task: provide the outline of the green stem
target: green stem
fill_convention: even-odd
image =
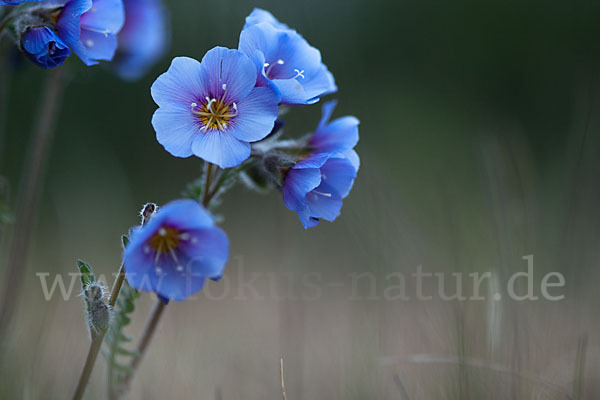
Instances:
[[[155,332],[166,305],[162,300],[158,299],[149,317],[139,343],[136,353],[129,366],[129,371],[123,380],[120,388],[116,396],[119,399],[124,397],[129,390],[133,378],[145,354]],[[213,176],[214,165],[211,163],[206,163],[205,181],[203,191],[203,197],[202,204],[207,207],[221,183],[220,179],[215,186],[214,190],[211,191],[211,187]]]
[[[35,126],[31,146],[31,150],[24,169],[20,184],[20,189],[17,201],[17,207],[13,233],[8,253],[8,261],[0,305],[0,337],[2,337],[15,309],[15,305],[26,268],[25,268],[31,235],[37,214],[39,200],[42,190],[44,173],[62,98],[65,86],[65,67],[59,67],[50,73],[41,103],[39,117]]]
[[[207,207],[210,201],[211,182],[213,165],[212,163],[207,163],[205,182],[203,193],[203,197],[202,204],[206,207]]]

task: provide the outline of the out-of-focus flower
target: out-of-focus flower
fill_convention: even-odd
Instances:
[[[168,24],[166,20],[166,11],[161,0],[123,0],[125,11],[125,23],[118,36],[118,47],[114,62],[117,74],[125,80],[134,80],[140,78],[165,52],[169,39]]]
[[[0,6],[11,5],[16,5],[28,2],[38,2],[42,0],[0,0]]]
[[[70,56],[70,51],[67,45],[59,38],[55,32],[48,27],[43,26],[33,28],[27,31],[23,36],[21,45],[23,50],[28,58],[37,65],[43,68],[49,69],[61,65],[66,58]]]
[[[229,242],[226,233],[216,226],[210,214],[198,202],[191,200],[176,200],[162,207],[144,226],[132,231],[131,240],[124,251],[123,260],[128,282],[134,289],[156,292],[161,299],[180,301],[184,300],[202,288],[206,279],[219,279],[228,260]]]
[[[58,13],[56,24],[58,33],[61,38],[82,61],[88,66],[97,64],[100,60],[111,61],[117,48],[117,36],[124,23],[124,10],[122,0],[67,0],[64,4],[64,8]]]
[[[191,58],[179,57],[174,59],[168,71],[159,77],[154,83],[151,90],[153,98],[159,108],[155,113],[152,121],[159,143],[174,156],[185,157],[195,155],[222,168],[234,167],[248,158],[251,150],[250,142],[261,140],[269,134],[273,128],[278,112],[278,96],[274,89],[267,87],[255,87],[257,72],[251,60],[242,52],[221,47],[215,47],[206,53],[201,63]]]
[[[266,86],[271,85],[277,88],[281,96],[281,104],[311,104],[317,102],[320,96],[337,91],[333,76],[322,62],[320,51],[309,45],[307,41],[300,35],[275,19],[271,14],[264,10],[256,9],[247,17],[246,24],[240,35],[239,44],[239,49],[252,58],[259,73],[258,86]]]
[[[339,215],[342,205],[342,201],[350,192],[359,167],[359,158],[353,147],[358,143],[358,126],[359,122],[355,117],[347,116],[328,122],[335,106],[335,102],[328,102],[323,107],[323,116],[317,129],[308,142],[308,146],[313,149],[310,155],[283,172],[285,175],[282,189],[283,199],[287,208],[297,213],[304,227],[309,228],[318,224],[321,218],[331,222]]]

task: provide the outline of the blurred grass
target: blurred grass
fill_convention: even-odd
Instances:
[[[63,111],[51,161],[37,235],[11,336],[1,345],[0,390],[1,398],[58,399],[69,397],[88,344],[80,299],[44,301],[35,272],[64,273],[74,271],[77,256],[90,261],[98,272],[108,275],[118,269],[120,254],[119,236],[137,221],[137,209],[146,201],[164,202],[172,198],[201,171],[197,159],[174,159],[157,144],[149,121],[154,108],[148,86],[175,55],[199,57],[215,44],[235,47],[243,19],[254,6],[264,6],[319,47],[340,88],[337,115],[354,114],[361,120],[361,172],[338,220],[304,232],[294,214],[285,209],[277,193],[261,196],[240,188],[231,192],[222,208],[233,255],[244,255],[244,274],[278,272],[285,288],[285,273],[320,272],[326,281],[341,281],[349,272],[373,272],[382,283],[386,275],[397,270],[408,276],[421,264],[426,272],[496,272],[502,285],[514,271],[525,269],[522,256],[534,253],[537,283],[550,270],[566,275],[565,300],[558,302],[443,302],[347,300],[349,288],[329,288],[318,301],[235,300],[232,295],[221,301],[204,300],[171,305],[131,392],[131,399],[213,398],[218,391],[224,399],[279,398],[279,357],[284,356],[288,399],[339,399],[474,399],[564,399],[580,390],[579,400],[596,398],[600,368],[596,282],[600,217],[600,139],[598,120],[600,10],[595,2],[463,2],[307,1],[301,3],[168,1],[174,33],[172,50],[143,82],[122,84],[104,68],[76,68]],[[44,73],[24,63],[11,82],[8,123],[0,160],[1,171],[16,185]],[[319,105],[290,111],[287,131],[297,136],[314,129],[320,115]],[[104,363],[99,361],[87,398],[104,399]],[[139,332],[152,300],[145,295],[130,332]],[[455,360],[451,362],[415,362],[415,355],[428,355],[428,360]],[[494,365],[501,365],[512,373],[498,372]],[[408,294],[414,297],[414,287],[407,285]]]

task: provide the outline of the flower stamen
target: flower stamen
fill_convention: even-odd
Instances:
[[[195,102],[191,103],[191,112],[200,119],[202,124],[201,131],[207,131],[210,129],[215,129],[221,131],[223,131],[229,126],[230,120],[238,115],[237,103],[233,102],[232,104],[227,104],[226,98],[227,90],[227,84],[222,85],[223,92],[220,99],[205,96],[206,103],[199,105]]]

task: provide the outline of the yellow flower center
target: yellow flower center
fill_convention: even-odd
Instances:
[[[222,87],[224,91],[220,99],[212,98],[208,96],[205,97],[205,102],[199,105],[199,104],[195,102],[191,103],[191,112],[198,117],[203,126],[202,125],[201,131],[215,130],[224,131],[227,127],[231,119],[238,115],[237,104],[234,102],[228,105],[225,100],[227,90],[226,89],[226,84],[223,84]]]
[[[171,252],[176,249],[180,241],[181,237],[181,232],[175,228],[165,227],[161,227],[150,239],[150,245],[157,253],[157,255]]]

